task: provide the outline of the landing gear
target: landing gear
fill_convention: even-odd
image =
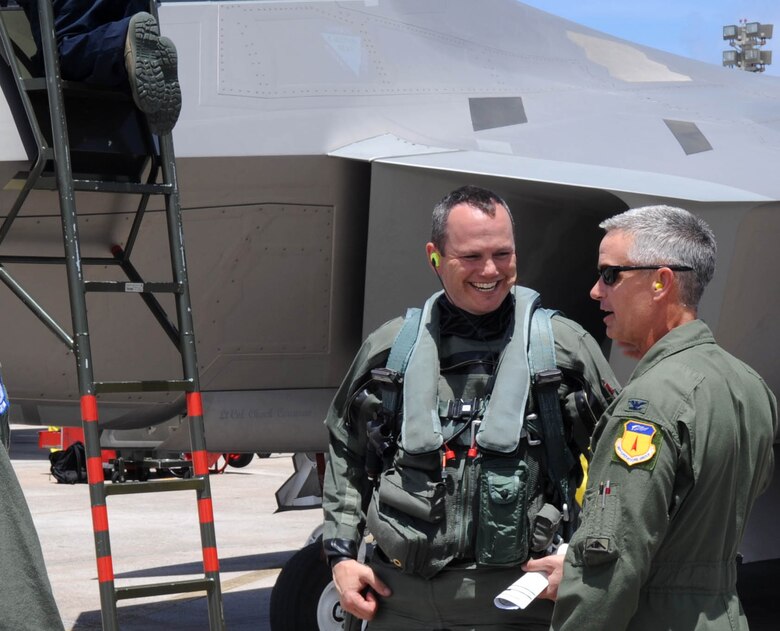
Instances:
[[[227,453],[222,455],[229,466],[236,468],[242,468],[248,466],[251,462],[253,458],[253,453]]]
[[[299,631],[303,629],[325,631],[343,631],[344,613],[339,603],[338,594],[332,580],[330,569],[324,559],[321,540],[319,539],[300,550],[288,560],[279,576],[272,591],[270,603],[270,621],[272,631]]]

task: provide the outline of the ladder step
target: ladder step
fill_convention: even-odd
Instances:
[[[157,195],[172,194],[174,190],[173,184],[155,184],[131,182],[125,182],[102,180],[73,179],[73,190],[81,191],[120,193],[148,194]]]
[[[203,477],[192,477],[194,478],[172,479],[166,479],[142,482],[132,481],[122,483],[108,484],[104,485],[104,488],[106,496],[115,495],[125,495],[141,493],[164,492],[170,492],[188,490],[202,490],[205,486],[205,482]]]
[[[180,283],[163,282],[136,282],[114,281],[85,281],[85,291],[94,292],[142,293],[182,293],[182,288]]]
[[[173,185],[161,183],[145,183],[90,179],[73,179],[73,188],[77,191],[158,195],[168,195],[174,192]],[[50,173],[43,173],[37,178],[33,188],[39,190],[57,190],[57,184],[56,177]],[[5,190],[20,190],[29,172],[19,171],[5,187]]]
[[[149,380],[147,381],[112,381],[94,382],[94,389],[96,394],[107,393],[153,392],[185,391],[191,391],[193,384],[192,380]]]
[[[116,600],[139,598],[170,594],[187,593],[201,591],[205,591],[209,592],[214,589],[214,580],[209,578],[187,580],[134,586],[123,587],[115,589],[115,596]]]
[[[80,82],[68,81],[62,81],[62,88],[70,95],[93,96],[98,95],[103,99],[109,99],[117,101],[128,101],[130,98],[129,93],[112,87],[102,86]],[[47,89],[47,83],[45,78],[41,77],[34,77],[20,80],[25,91],[30,92],[45,92]]]

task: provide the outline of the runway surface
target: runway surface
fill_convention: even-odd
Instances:
[[[271,590],[282,565],[305,541],[321,520],[320,509],[276,512],[274,493],[293,471],[291,456],[275,454],[265,459],[255,458],[245,469],[228,468],[224,474],[211,476],[211,481],[226,625],[230,631],[269,631],[268,610]],[[11,458],[33,515],[60,613],[67,631],[102,630],[94,545],[87,484],[59,485],[49,473],[48,451],[37,449],[37,428],[13,428]],[[202,569],[196,504],[194,491],[108,497],[108,512],[116,586],[150,583],[202,576]],[[122,631],[208,631],[206,597],[173,596],[119,602],[119,623]]]
[[[211,476],[212,490],[226,624],[229,631],[270,631],[268,611],[271,590],[279,572],[288,558],[303,545],[322,517],[319,509],[276,512],[275,492],[294,470],[290,455],[273,454],[269,459],[254,459],[245,469],[228,468],[224,474]],[[15,427],[12,433],[11,459],[24,491],[37,528],[55,596],[67,631],[97,631],[101,629],[100,606],[87,484],[69,485],[59,484],[50,476],[47,452],[37,448],[37,428]],[[183,492],[109,497],[108,501],[112,551],[117,586],[150,583],[196,577],[201,571],[200,545],[194,492]],[[121,631],[208,631],[205,597],[167,596],[119,603],[119,620]],[[780,628],[780,599],[777,591],[780,580],[780,560],[746,564],[740,568],[738,587],[752,631],[773,631]]]

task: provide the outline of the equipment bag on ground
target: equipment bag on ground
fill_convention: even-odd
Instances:
[[[82,442],[74,442],[67,449],[50,453],[49,457],[51,464],[51,473],[59,483],[64,483],[71,484],[87,482],[86,461],[85,449]]]

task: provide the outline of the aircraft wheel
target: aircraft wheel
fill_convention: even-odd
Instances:
[[[241,468],[245,467],[250,464],[253,458],[253,453],[228,453],[224,455],[228,465],[235,468]]]
[[[270,621],[272,631],[298,631],[305,629],[324,631],[339,631],[343,629],[344,615],[339,603],[338,594],[333,583],[330,570],[323,557],[321,540],[318,540],[295,553],[284,566],[272,590],[270,604]]]

